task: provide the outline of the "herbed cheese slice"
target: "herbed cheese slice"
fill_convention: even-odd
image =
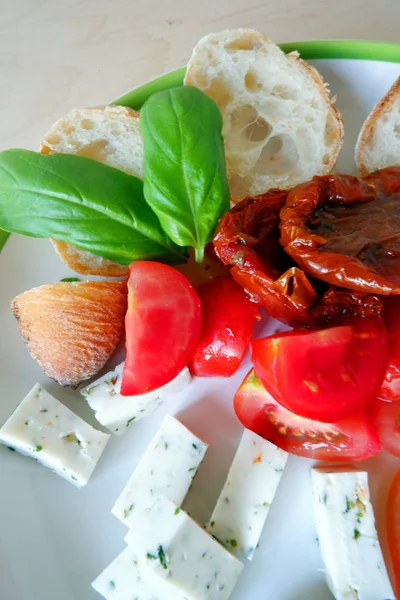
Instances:
[[[240,558],[252,559],[284,469],[288,458],[287,453],[249,430],[245,429],[227,477],[225,484],[206,529],[228,549]]]
[[[191,376],[188,368],[184,368],[178,376],[166,385],[154,391],[142,395],[132,396],[122,396],[120,392],[123,366],[123,362],[112,371],[106,374],[80,391],[94,411],[96,419],[104,426],[117,435],[123,435],[132,423],[148,416],[156,410],[168,398],[181,392],[191,381]]]
[[[140,562],[146,565],[152,572],[153,576],[161,579],[172,589],[189,600],[227,600],[234,588],[243,568],[243,564],[231,554],[175,504],[166,498],[160,498],[147,510],[137,517],[125,539],[128,544],[137,555]]]
[[[43,389],[40,385],[36,384],[12,414],[0,430],[0,442],[22,453],[35,459],[78,487],[86,485],[101,455],[110,436],[95,429],[83,420]]]
[[[179,595],[176,591],[165,585],[164,581],[160,578],[154,577],[152,572],[144,566],[140,564],[136,554],[128,547],[118,555],[118,556],[96,579],[92,584],[93,588],[107,600],[184,600],[183,596]]]
[[[319,543],[326,570],[327,583],[336,600],[394,600],[395,596],[386,569],[376,531],[373,510],[370,500],[367,473],[355,470],[334,470],[327,468],[313,468],[312,473],[312,482],[314,509]]]
[[[191,432],[180,422],[172,416],[167,416],[136,467],[132,475],[112,509],[112,513],[129,527],[135,520],[137,514],[150,507],[158,497],[164,496],[179,506],[183,501],[190,487],[197,470],[203,459],[208,446]]]

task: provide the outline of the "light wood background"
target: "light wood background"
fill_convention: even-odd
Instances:
[[[198,39],[207,33],[231,27],[249,26],[259,29],[277,42],[315,39],[352,38],[400,42],[400,0],[0,0],[0,149],[11,147],[36,148],[42,135],[54,121],[74,106],[88,106],[106,103],[139,84],[185,63]]]

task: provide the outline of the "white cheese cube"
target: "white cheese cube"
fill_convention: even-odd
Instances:
[[[123,367],[123,362],[112,371],[106,374],[80,391],[94,411],[96,419],[104,426],[117,435],[122,435],[132,423],[148,416],[168,398],[181,392],[191,381],[191,376],[188,368],[184,368],[178,376],[166,385],[154,391],[142,395],[132,396],[122,396],[120,392]]]
[[[135,519],[136,514],[150,507],[158,497],[164,496],[179,506],[183,501],[190,487],[197,470],[203,459],[208,446],[191,432],[181,423],[172,416],[167,416],[136,467],[132,475],[112,509],[112,513],[129,527]]]
[[[271,443],[249,430],[245,429],[230,469],[224,486],[206,529],[232,552],[240,558],[245,557],[251,561],[256,548],[271,505],[287,461],[288,454]]]
[[[152,572],[154,577],[159,577],[172,589],[189,600],[227,600],[234,588],[244,565],[224,548],[175,504],[165,498],[160,498],[147,510],[137,515],[133,527],[128,533],[125,539],[128,544],[136,553],[141,563],[146,565]]]
[[[336,600],[356,599],[361,600],[394,600],[395,596],[386,570],[376,531],[373,510],[370,502],[367,473],[355,470],[334,470],[326,468],[313,468],[312,473],[312,482],[314,509],[319,543],[326,570],[327,583]]]
[[[154,577],[151,571],[139,563],[138,559],[134,552],[128,546],[96,579],[91,586],[107,600],[184,600],[184,598],[169,587],[165,585],[164,581],[160,578]]]
[[[12,414],[0,430],[0,442],[16,450],[25,455],[32,457],[78,487],[86,485],[101,455],[110,436],[93,428],[47,392],[37,383]]]

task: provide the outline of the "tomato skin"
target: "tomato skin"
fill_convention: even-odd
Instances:
[[[316,176],[309,182],[300,183],[289,192],[284,206],[280,213],[281,245],[302,270],[310,275],[333,285],[368,293],[388,295],[400,293],[399,262],[399,252],[400,242],[395,224],[398,217],[398,195],[400,188],[400,166],[392,166],[377,171],[359,179],[351,175],[335,174]],[[366,244],[365,252],[353,249],[355,240]]]
[[[396,475],[389,490],[387,505],[386,524],[387,537],[395,578],[396,597],[400,598],[400,470]]]
[[[382,446],[386,451],[395,456],[400,458],[400,402],[387,401],[380,399],[376,399],[368,408],[368,412],[376,429],[379,440]]]
[[[372,457],[380,452],[380,444],[374,428],[367,414],[363,412],[345,419],[335,424],[328,424],[300,417],[289,411],[275,400],[265,389],[254,370],[251,370],[243,381],[234,398],[234,408],[239,419],[244,426],[272,442],[288,452],[303,457],[336,462],[357,461]]]
[[[234,374],[241,362],[248,346],[255,321],[259,316],[258,306],[251,301],[242,288],[229,276],[218,277],[199,286],[197,290],[200,299],[202,310],[202,325],[201,332],[190,363],[190,371],[197,376],[221,376],[228,377]]]
[[[400,399],[400,297],[393,296],[387,299],[384,307],[383,318],[387,329],[389,342],[389,362],[382,385],[378,393],[378,397],[387,400],[395,400]]]
[[[294,331],[289,331],[261,338],[255,338],[250,341],[251,360],[257,375],[265,388],[271,396],[283,405],[284,403],[281,396],[281,392],[278,385],[276,373],[276,369],[277,355],[279,350],[280,340],[288,335],[295,335]]]
[[[152,261],[136,261],[130,265],[130,273],[128,281],[128,309],[125,320],[126,332],[126,356],[122,377],[121,394],[127,396],[142,394],[157,389],[175,378],[188,363],[199,335],[201,326],[201,312],[200,301],[194,289],[185,277],[172,267]]]
[[[378,317],[360,318],[347,319],[342,325],[327,329],[304,332],[293,331],[251,342],[253,364],[266,389],[282,404],[289,410],[302,417],[329,423],[336,422],[364,410],[368,403],[374,400],[383,380],[388,360],[388,343],[386,331],[382,320]]]

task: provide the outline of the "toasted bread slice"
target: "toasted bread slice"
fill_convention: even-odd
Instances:
[[[74,154],[91,158],[143,179],[143,144],[139,124],[139,113],[127,107],[115,106],[105,106],[96,108],[74,109],[54,124],[42,141],[40,147],[40,152],[44,154],[59,153]],[[128,271],[127,267],[99,257],[58,240],[52,240],[54,246],[63,261],[72,269],[82,274],[100,275],[109,277],[126,275]]]
[[[52,239],[53,246],[63,262],[67,264],[69,268],[83,275],[99,275],[103,277],[115,277],[126,276],[128,273],[128,267],[96,255],[60,240],[56,240]]]
[[[207,35],[195,47],[187,66],[185,84],[198,87],[215,101],[222,113],[227,170],[232,200],[237,201],[245,197],[263,193],[272,188],[289,188],[316,175],[329,173],[335,165],[343,143],[343,127],[342,118],[334,106],[326,85],[317,71],[299,58],[297,52],[286,55],[270,40],[259,32],[249,29],[238,29]]]
[[[63,282],[41,286],[30,290],[16,297],[12,303],[12,310],[18,321],[20,330],[31,354],[47,375],[62,385],[76,386],[80,383],[92,377],[103,367],[114,351],[124,331],[124,320],[127,307],[127,289],[126,282],[112,281],[88,281],[71,283]]]
[[[376,170],[389,166],[400,164],[400,76],[387,93],[374,107],[361,128],[356,146],[355,158],[357,166],[361,175],[363,176]]]

